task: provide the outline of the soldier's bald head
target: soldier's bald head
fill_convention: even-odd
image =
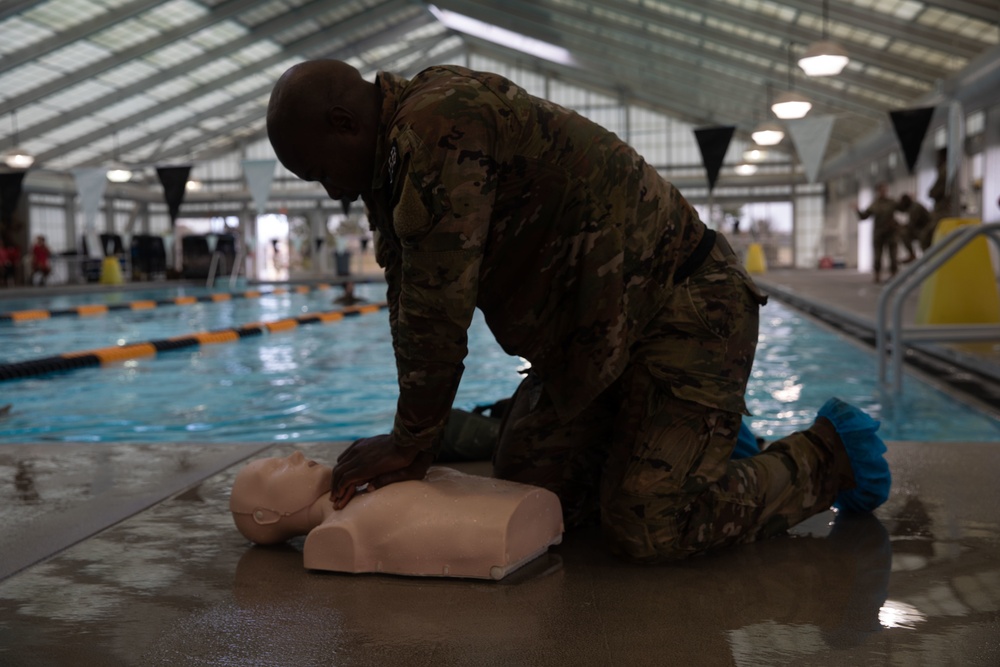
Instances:
[[[365,81],[358,70],[349,64],[335,60],[314,60],[300,63],[290,68],[279,78],[271,93],[267,114],[268,137],[280,162],[293,173],[305,180],[320,182],[332,198],[353,200],[367,192],[371,186],[380,110],[380,95],[376,85]]]
[[[270,96],[267,114],[267,130],[272,142],[282,142],[290,130],[300,127],[303,123],[310,125],[321,123],[326,110],[338,105],[353,111],[360,111],[365,83],[357,69],[346,63],[335,60],[313,60],[294,65],[283,73],[275,85]]]

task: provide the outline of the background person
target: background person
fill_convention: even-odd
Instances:
[[[46,239],[44,235],[38,235],[32,248],[32,284],[36,284],[36,280],[39,286],[44,286],[51,271],[50,259],[51,257],[51,252],[46,243]]]
[[[909,222],[901,229],[901,241],[909,256],[904,259],[904,263],[912,261],[916,258],[914,243],[916,242],[924,253],[930,247],[935,227],[930,212],[921,204],[913,199],[908,193],[904,193],[900,198],[898,205],[898,210],[906,214]]]
[[[863,220],[873,216],[873,233],[872,237],[874,261],[874,280],[876,284],[881,282],[882,256],[888,253],[890,277],[896,276],[898,268],[898,244],[899,226],[895,218],[897,203],[888,196],[888,183],[880,182],[876,187],[876,198],[864,212],[857,208],[858,219]]]

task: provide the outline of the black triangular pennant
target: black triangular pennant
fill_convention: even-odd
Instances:
[[[912,175],[918,158],[922,144],[927,132],[935,107],[923,107],[910,109],[896,110],[889,112],[896,134],[904,154],[909,173]]]
[[[730,142],[735,130],[735,126],[714,126],[694,130],[702,157],[704,167],[708,178],[709,190],[711,192],[715,184]]]
[[[180,207],[184,198],[188,176],[191,169],[190,165],[183,166],[161,167],[156,168],[159,179],[164,189],[164,197],[169,211],[172,227],[176,222]]]
[[[348,199],[342,199],[340,201],[344,216],[348,216],[352,205],[352,201]]]
[[[12,172],[0,173],[0,226],[6,227],[11,224],[14,212],[17,207],[22,191],[22,184],[26,171],[16,171]]]

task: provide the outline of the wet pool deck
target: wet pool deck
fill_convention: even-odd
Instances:
[[[0,445],[0,492],[4,521],[0,536],[0,666],[206,665],[868,665],[1000,665],[1000,447],[993,443],[888,443],[895,484],[891,498],[873,515],[849,517],[826,512],[795,528],[793,536],[727,550],[669,566],[638,567],[607,556],[595,532],[571,533],[547,554],[500,583],[306,572],[295,545],[279,549],[252,548],[234,529],[227,508],[228,491],[241,461],[261,455],[284,455],[298,447],[317,460],[334,461],[344,444],[153,445],[149,444]],[[838,271],[768,273],[761,284],[787,282],[817,301],[864,312],[868,276]]]

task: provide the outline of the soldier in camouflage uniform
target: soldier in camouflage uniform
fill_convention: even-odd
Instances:
[[[353,67],[337,61],[310,61],[289,69],[274,88],[268,112],[268,133],[280,161],[300,178],[321,183],[333,199],[364,198],[376,236],[377,258],[384,271],[400,390],[393,432],[357,441],[338,459],[333,482],[334,505],[343,507],[363,483],[371,488],[423,476],[446,423],[463,369],[468,327],[477,306],[502,348],[532,364],[504,419],[494,460],[495,476],[548,487],[560,496],[568,526],[599,520],[613,550],[638,561],[657,562],[773,535],[830,506],[839,492],[854,485],[850,460],[834,425],[825,418],[748,459],[729,461],[746,407],[743,398],[756,347],[759,306],[765,301],[722,235],[708,229],[678,191],[615,135],[573,112],[532,96],[501,76],[451,66],[431,67],[409,80],[384,72],[368,84]]]
[[[862,220],[873,217],[873,233],[872,237],[874,260],[874,282],[878,284],[881,280],[882,257],[884,253],[888,252],[890,267],[890,277],[895,276],[898,269],[898,257],[899,225],[895,218],[897,203],[888,196],[888,184],[879,182],[876,189],[877,197],[865,211],[857,210],[858,218]]]
[[[932,243],[934,226],[930,212],[921,204],[915,200],[905,192],[900,198],[897,209],[908,216],[907,226],[901,232],[901,243],[908,252],[908,256],[902,263],[906,263],[915,259],[914,240],[918,243],[922,251],[926,252]]]

